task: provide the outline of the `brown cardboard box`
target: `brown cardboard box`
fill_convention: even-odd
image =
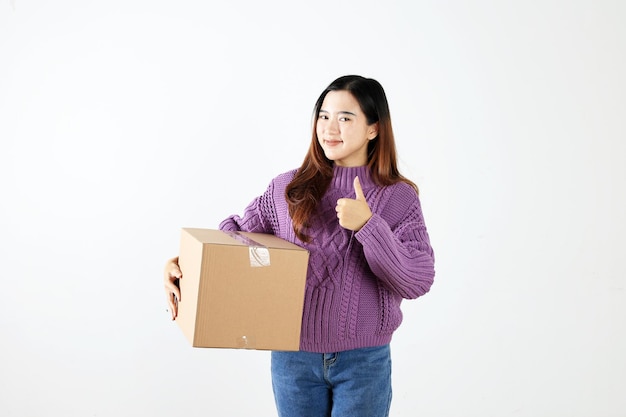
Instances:
[[[182,228],[179,261],[183,277],[179,282],[181,293],[176,321],[193,347],[236,348],[267,350],[298,350],[300,337],[305,281],[309,254],[305,249],[270,234],[235,232],[226,232],[210,229]]]

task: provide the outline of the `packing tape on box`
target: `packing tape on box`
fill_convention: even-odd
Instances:
[[[270,266],[270,256],[269,249],[265,246],[255,241],[254,240],[235,231],[226,231],[226,233],[233,238],[247,245],[249,249],[250,267],[261,267]]]
[[[237,348],[248,349],[256,349],[256,340],[254,336],[249,336],[243,335],[245,336],[238,337],[236,341],[236,344]]]

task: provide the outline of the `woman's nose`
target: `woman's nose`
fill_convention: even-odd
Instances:
[[[327,120],[326,129],[329,132],[333,133],[337,133],[339,130],[339,124],[337,120],[330,118],[332,119]]]

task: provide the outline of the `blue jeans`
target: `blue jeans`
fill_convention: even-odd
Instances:
[[[271,358],[272,384],[279,417],[387,417],[389,413],[392,394],[391,383],[391,362],[389,345],[324,354],[305,352],[293,352],[273,351]]]

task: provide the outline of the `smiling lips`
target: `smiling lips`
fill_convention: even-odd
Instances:
[[[326,139],[325,138],[324,143],[330,146],[335,146],[340,144],[343,142],[340,140],[332,140]]]

